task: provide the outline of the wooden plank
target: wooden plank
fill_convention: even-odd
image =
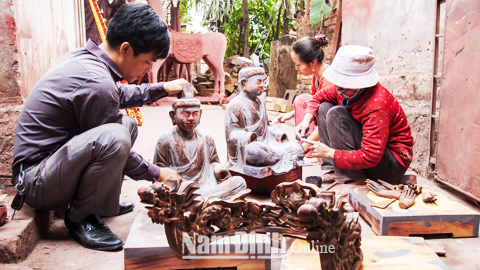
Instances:
[[[413,231],[417,235],[424,234],[447,233],[451,233],[455,237],[472,237],[474,228],[474,221],[464,223],[460,221],[453,222],[437,221],[430,221],[427,226],[422,220],[418,222],[394,222],[389,224],[388,235],[395,236],[411,235]]]
[[[288,100],[282,98],[270,97],[266,97],[266,101],[271,103],[275,103],[281,105],[286,105],[288,104]]]
[[[397,200],[395,199],[389,199],[382,202],[380,202],[373,204],[372,203],[372,207],[376,207],[382,209],[384,209]]]
[[[289,107],[286,105],[281,105],[280,112],[284,113],[288,111]]]
[[[424,239],[420,237],[400,237],[384,236],[380,237],[374,236],[362,236],[361,248],[364,256],[362,270],[375,270],[379,269],[400,270],[415,269],[444,270],[448,268],[429,246],[426,244]],[[295,239],[287,242],[291,243],[287,250],[286,258],[282,260],[282,269],[291,270],[289,269],[304,270],[319,269],[320,261],[318,252],[309,251],[309,245],[308,241]]]
[[[340,42],[342,17],[342,0],[339,0],[338,5],[337,15],[335,25],[333,41],[331,49],[331,61],[333,61],[335,55],[339,47]]]
[[[281,105],[273,103],[271,103],[267,102],[266,105],[267,110],[272,111],[279,112],[281,108]]]
[[[137,270],[141,269],[150,270],[170,269],[174,270],[179,269],[209,269],[230,268],[239,270],[242,269],[246,270],[253,269],[266,269],[264,260],[243,259],[232,259],[231,257],[228,259],[201,259],[183,260],[171,255],[155,255],[142,258],[142,260],[129,259],[125,259],[125,270]]]
[[[198,81],[196,82],[204,82],[208,80],[207,76],[206,76],[202,74],[197,74],[196,80]]]
[[[205,88],[213,88],[215,84],[213,81],[205,81],[207,82],[201,82],[197,84],[207,87]]]
[[[213,94],[214,92],[214,88],[205,88],[207,89],[202,89],[202,91],[199,91],[197,95],[202,96],[209,96]]]
[[[406,236],[414,234],[452,234],[453,237],[478,237],[480,214],[451,199],[442,193],[436,192],[438,200],[434,203],[423,203],[421,195],[416,197],[414,205],[407,209],[400,209],[398,200],[384,209],[380,209],[372,207],[373,204],[385,201],[385,198],[377,196],[365,187],[360,187],[353,189],[349,189],[349,202],[367,221],[372,227],[372,229],[377,235]],[[425,191],[432,190],[427,187],[423,187]]]
[[[231,84],[226,84],[225,87],[225,91],[229,92],[227,93],[232,93],[234,91],[235,87]]]

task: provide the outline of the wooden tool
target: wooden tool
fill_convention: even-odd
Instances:
[[[387,200],[380,202],[372,204],[372,207],[381,208],[379,209],[384,209],[397,200],[395,199],[389,199],[391,200]]]
[[[329,185],[326,189],[326,191],[330,190],[331,189],[338,184],[338,181],[333,182],[330,186]]]

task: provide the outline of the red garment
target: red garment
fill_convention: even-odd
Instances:
[[[333,85],[333,84],[326,80],[323,76],[316,82],[316,77],[317,76],[313,75],[312,82],[311,90],[311,94],[312,96],[316,94],[316,92],[322,89]]]
[[[387,145],[395,157],[404,168],[408,168],[412,160],[413,139],[408,121],[402,108],[394,96],[379,83],[376,86],[369,88],[367,93],[361,98],[351,105],[346,107],[351,113],[354,119],[362,125],[363,136],[361,144],[361,149],[355,151],[343,150],[335,150],[334,160],[336,168],[345,169],[363,169],[375,167],[381,160]],[[342,106],[341,103],[342,99],[339,95],[334,85],[316,93],[308,105],[307,112],[312,114],[316,118],[317,111],[320,104],[325,101]]]

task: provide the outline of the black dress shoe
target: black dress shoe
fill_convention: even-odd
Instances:
[[[119,212],[115,215],[113,216],[119,216],[130,212],[133,211],[133,210],[135,206],[133,202],[124,202],[119,204]],[[106,216],[102,215],[101,217],[112,217],[110,216]]]
[[[122,215],[130,212],[133,211],[133,210],[135,206],[133,202],[124,202],[119,204],[119,212],[116,216]]]
[[[121,250],[123,246],[122,240],[117,237],[104,223],[98,215],[91,215],[85,218],[79,222],[73,222],[68,219],[68,212],[65,218],[65,224],[69,231],[69,235],[83,246],[87,248],[98,250],[107,251]]]

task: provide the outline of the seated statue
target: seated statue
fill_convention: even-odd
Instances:
[[[217,198],[225,200],[229,199],[239,192],[246,189],[246,184],[244,179],[239,176],[235,176],[231,177],[229,171],[223,168],[219,161],[215,144],[212,136],[204,131],[196,128],[200,121],[202,111],[200,108],[200,101],[193,98],[187,98],[183,99],[177,99],[172,106],[173,108],[169,114],[175,127],[160,137],[157,142],[154,157],[154,163],[161,167],[168,167],[175,170],[182,176],[184,180],[197,182],[199,189],[195,192],[201,195],[196,199],[202,199],[206,197]]]
[[[265,100],[264,87],[265,73],[263,68],[259,67],[247,67],[240,70],[238,77],[241,93],[230,101],[226,109],[225,124],[225,131],[227,143],[228,156],[225,168],[246,175],[261,178],[272,175],[277,175],[284,174],[299,166],[303,165],[304,150],[302,146],[296,142],[289,142],[286,134],[276,130],[268,125],[268,118]]]

